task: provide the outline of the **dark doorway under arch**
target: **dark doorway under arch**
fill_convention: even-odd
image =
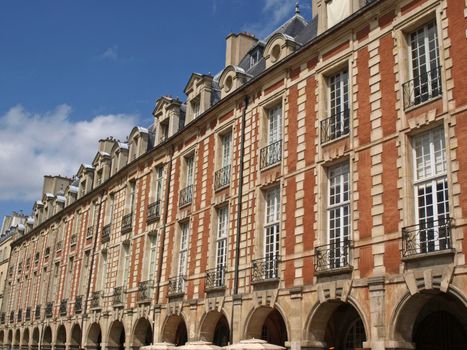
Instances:
[[[109,345],[113,347],[114,349],[123,350],[125,349],[125,330],[123,325],[122,322],[118,321],[114,321],[110,329],[109,334]]]
[[[43,341],[42,339],[41,349],[46,350],[47,350],[51,349],[52,339],[52,332],[50,326],[46,326],[43,332]]]
[[[40,328],[36,327],[33,329],[31,345],[31,349],[34,350],[38,349],[39,339],[39,329]]]
[[[82,336],[81,327],[77,324],[75,324],[72,329],[71,334],[71,340],[70,349],[73,350],[77,350],[81,348],[81,340]]]
[[[287,341],[287,332],[285,323],[283,318],[281,314],[275,309],[269,313],[263,324],[261,332],[261,338],[269,343],[281,346],[285,346],[285,342]]]
[[[97,323],[93,323],[90,327],[88,333],[86,347],[89,350],[101,350],[102,334],[100,325]]]
[[[56,350],[64,350],[66,346],[66,330],[64,325],[60,325],[57,330],[57,333],[55,347]]]
[[[23,350],[28,350],[29,348],[29,329],[27,328],[26,327],[23,331],[23,335],[22,339],[21,348]]]
[[[152,327],[149,321],[145,318],[140,318],[137,322],[134,329],[133,340],[133,347],[140,347],[152,344],[153,342],[153,334]]]
[[[230,338],[230,331],[228,323],[226,318],[223,314],[220,319],[218,321],[215,328],[213,338],[213,344],[221,347],[226,346],[229,344]]]
[[[188,336],[187,329],[185,322],[182,316],[178,315],[171,315],[167,320],[164,328],[162,340],[165,342],[173,343],[177,346],[185,345],[188,340]]]

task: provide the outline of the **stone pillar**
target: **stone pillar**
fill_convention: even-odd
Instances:
[[[368,278],[368,282],[370,305],[370,314],[371,314],[369,327],[370,334],[367,334],[367,339],[371,339],[363,344],[364,348],[368,348],[374,350],[385,350],[385,327],[384,323],[385,317],[385,277],[381,275]]]
[[[241,333],[245,326],[245,325],[242,324],[242,299],[241,295],[233,295],[232,298],[232,307],[233,317],[231,326],[232,338],[232,342],[234,343],[238,343],[241,339],[242,341],[242,335]]]
[[[302,346],[301,342],[303,330],[301,326],[302,324],[302,287],[295,287],[290,290],[290,297],[291,301],[290,303],[291,309],[289,314],[290,334],[288,336],[289,341],[285,345],[288,349],[293,350],[301,350]]]

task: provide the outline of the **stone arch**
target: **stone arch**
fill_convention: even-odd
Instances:
[[[114,348],[114,349],[125,350],[126,334],[125,329],[123,324],[120,320],[116,320],[114,321],[113,321],[109,329],[108,338],[108,345]]]
[[[133,331],[132,344],[133,347],[139,347],[152,344],[153,342],[153,330],[151,324],[148,319],[143,317],[138,319],[135,324]]]
[[[19,347],[21,340],[21,334],[20,329],[17,329],[15,333],[15,335],[14,339],[13,344],[15,348],[19,348]]]
[[[36,350],[40,341],[40,336],[39,329],[40,328],[36,327],[33,329],[31,343],[31,348],[32,350]]]
[[[72,328],[71,331],[70,345],[70,349],[80,349],[81,347],[82,337],[82,333],[80,325],[77,323],[75,323]]]
[[[90,350],[101,350],[102,337],[102,333],[101,328],[99,323],[95,322],[90,325],[90,326],[88,330],[86,341],[86,348]]]
[[[200,332],[200,340],[205,341],[211,342],[218,346],[223,346],[228,345],[230,338],[230,326],[224,312],[214,311],[215,310],[205,313],[201,321]]]
[[[352,347],[362,347],[364,341],[368,340],[368,327],[365,317],[354,300],[350,299],[346,303],[339,300],[330,300],[316,305],[313,309],[309,317],[305,330],[305,337],[312,347],[334,347],[338,349],[345,346]],[[352,342],[352,346],[347,344]]]
[[[444,293],[437,290],[425,290],[410,296],[409,292],[403,297],[394,311],[392,325],[390,332],[392,339],[402,344],[415,344],[417,349],[424,349],[426,345],[425,341],[433,343],[435,347],[441,349],[445,346],[450,349],[467,348],[467,308],[464,298],[463,300],[451,293]],[[425,328],[432,330],[428,332],[424,332]],[[448,345],[444,344],[445,337]]]
[[[7,346],[8,344],[10,348],[11,347],[13,343],[13,330],[10,329],[8,332]]]
[[[25,350],[29,349],[29,329],[27,328],[26,327],[23,331],[22,341],[21,345],[21,349]]]
[[[47,350],[52,348],[52,330],[50,326],[46,326],[44,329],[42,337],[41,349]]]
[[[178,346],[184,345],[188,340],[188,335],[186,323],[184,317],[181,315],[170,315],[165,320],[162,332],[162,341],[172,343]]]
[[[252,311],[247,319],[244,335],[244,339],[256,338],[265,340],[269,343],[281,346],[284,346],[286,341],[288,340],[289,329],[284,313],[280,310],[279,305],[276,304],[274,308],[265,306],[261,306],[254,309]]]
[[[55,349],[60,350],[65,349],[66,346],[67,334],[65,326],[62,324],[60,325],[59,325],[56,332],[55,345]]]

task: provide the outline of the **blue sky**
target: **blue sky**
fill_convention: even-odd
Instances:
[[[73,176],[82,162],[91,162],[95,153],[98,139],[110,135],[123,139],[135,124],[147,126],[151,123],[154,100],[163,95],[178,96],[184,100],[183,89],[192,72],[216,73],[222,69],[225,61],[225,37],[232,32],[248,31],[262,37],[293,15],[296,0],[112,0],[29,0],[2,0],[0,4],[0,165],[0,218],[14,210],[22,210],[29,213],[35,199],[39,199],[44,174]],[[311,0],[301,0],[303,17],[311,18]]]

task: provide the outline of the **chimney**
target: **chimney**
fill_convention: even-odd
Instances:
[[[239,65],[240,61],[253,46],[257,43],[258,39],[255,38],[254,35],[247,33],[232,34],[227,35],[226,42],[226,62],[225,66],[234,65]]]

